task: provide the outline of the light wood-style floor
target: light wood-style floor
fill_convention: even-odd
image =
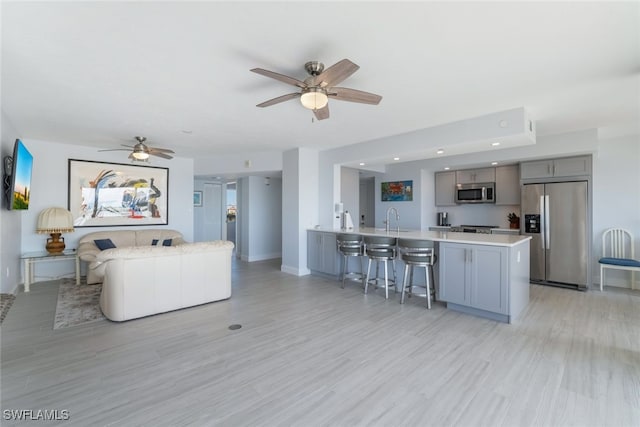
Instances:
[[[356,282],[341,290],[338,282],[312,277],[296,277],[279,272],[279,262],[235,263],[231,300],[122,323],[103,321],[52,331],[58,282],[35,283],[30,294],[19,294],[2,327],[2,409],[68,409],[71,419],[59,424],[86,426],[190,425],[267,426],[277,425],[318,426],[382,425],[391,426],[518,426],[541,425],[576,426],[640,426],[640,293],[613,290],[582,292],[532,285],[530,305],[517,324],[507,325],[446,310],[441,302],[428,312],[418,297],[401,307],[398,295],[386,302],[380,291],[365,296]],[[228,330],[230,324],[242,324],[241,330]]]

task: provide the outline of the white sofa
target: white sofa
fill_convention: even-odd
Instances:
[[[181,233],[175,230],[167,229],[147,229],[143,230],[119,230],[92,232],[85,235],[80,238],[78,246],[78,256],[83,261],[88,262],[87,277],[87,284],[101,283],[103,280],[105,267],[102,263],[97,261],[97,257],[102,251],[95,245],[95,240],[104,239],[111,239],[116,248],[143,247],[150,247],[154,239],[158,240],[158,245],[162,245],[163,241],[167,239],[172,239],[171,245],[174,246],[186,243]]]
[[[112,321],[123,321],[225,299],[231,297],[231,258],[234,245],[228,241],[214,241],[212,242],[186,243],[178,246],[164,247],[151,246],[108,249],[97,254],[96,261],[104,264],[105,270],[100,305],[105,316]]]

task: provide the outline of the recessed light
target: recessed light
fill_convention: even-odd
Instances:
[[[444,170],[450,170],[450,167],[444,167]]]
[[[360,162],[359,164],[360,166],[364,166],[366,164],[364,162]]]
[[[396,161],[400,160],[400,158],[398,157],[394,157],[393,160]]]
[[[496,166],[494,165],[498,165],[498,162],[492,162],[491,165]]]
[[[493,146],[499,146],[500,144],[500,142],[494,142],[490,144]]]
[[[444,150],[443,149],[439,149],[435,152],[438,154],[443,154],[444,152]]]
[[[188,134],[192,134],[194,132],[191,130],[182,130],[182,133]]]

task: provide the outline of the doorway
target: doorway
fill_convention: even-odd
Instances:
[[[228,182],[226,188],[226,225],[227,235],[226,239],[236,244],[237,210],[237,197],[236,182]]]

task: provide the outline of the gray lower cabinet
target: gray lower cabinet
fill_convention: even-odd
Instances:
[[[336,234],[331,232],[308,231],[307,258],[307,267],[314,272],[322,273],[333,276],[339,274],[339,256],[337,251],[336,238]]]
[[[440,248],[439,271],[440,299],[447,302],[449,308],[454,308],[502,321],[509,321],[509,248],[496,246],[463,244],[440,242]]]

